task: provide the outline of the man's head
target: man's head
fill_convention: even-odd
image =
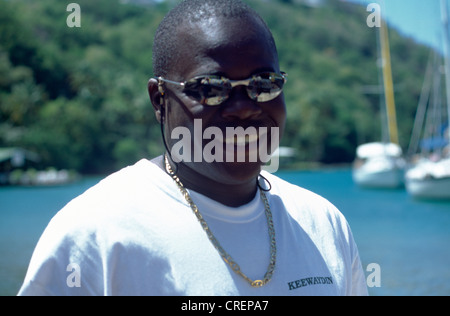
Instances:
[[[280,77],[265,74],[280,74],[277,51],[271,32],[256,12],[238,0],[188,0],[183,2],[165,17],[156,33],[153,48],[154,73],[157,78],[161,77],[165,80],[150,79],[149,84],[149,92],[158,120],[164,122],[166,139],[170,151],[181,139],[172,139],[172,132],[180,127],[190,132],[192,149],[191,155],[192,159],[184,160],[182,164],[202,176],[224,184],[235,184],[257,178],[261,168],[261,161],[248,161],[244,163],[235,161],[219,162],[194,161],[194,150],[200,146],[200,151],[205,149],[211,139],[222,141],[215,136],[195,142],[194,138],[198,131],[194,123],[201,120],[200,138],[205,136],[203,132],[209,128],[213,128],[225,137],[227,128],[241,127],[245,129],[252,127],[258,130],[262,127],[269,129],[278,128],[281,137],[286,117],[283,93],[263,93],[269,97],[260,98],[254,97],[250,91],[255,81],[245,81],[250,78],[259,78],[261,73],[269,80]],[[193,97],[183,89],[184,82],[200,76],[215,76],[227,78],[237,84],[227,94],[228,98],[219,104],[212,106]],[[246,137],[245,156],[249,157],[249,142],[251,137]],[[274,140],[264,134],[268,143],[278,143],[279,139]],[[224,140],[222,150],[226,151]],[[217,153],[218,146],[212,151]]]
[[[180,48],[179,42],[175,39],[179,31],[183,29],[186,24],[204,23],[209,21],[214,22],[217,18],[232,19],[243,19],[252,18],[258,20],[265,29],[266,29],[269,43],[273,46],[273,50],[276,52],[275,42],[269,29],[258,13],[240,0],[190,0],[182,2],[168,13],[161,22],[155,34],[153,50],[153,69],[155,77],[167,77],[172,68],[173,62],[183,58]]]

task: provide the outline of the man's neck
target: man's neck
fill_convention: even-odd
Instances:
[[[185,188],[195,191],[225,205],[232,207],[237,207],[249,203],[255,196],[257,188],[257,176],[256,178],[234,184],[229,184],[220,182],[205,176],[194,169],[182,163],[178,163],[176,167],[171,162],[172,170],[176,172],[176,176],[178,177]]]

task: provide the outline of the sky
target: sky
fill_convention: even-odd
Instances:
[[[416,41],[438,49],[439,51],[443,51],[443,38],[442,31],[441,8],[441,0],[354,0],[345,0],[345,1],[361,3],[365,6],[370,3],[377,3],[384,7],[384,13],[382,9],[382,17],[384,17],[390,26],[394,27],[401,33],[409,37],[413,37]],[[449,9],[450,7],[450,0],[445,0]]]

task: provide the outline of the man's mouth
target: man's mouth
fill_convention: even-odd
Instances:
[[[254,133],[247,133],[240,135],[241,134],[225,135],[224,142],[226,145],[237,146],[245,146],[253,144],[257,144],[259,139],[264,138],[267,134],[267,130],[263,131],[261,131]]]

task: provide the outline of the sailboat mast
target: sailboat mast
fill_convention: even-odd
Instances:
[[[445,71],[446,91],[448,118],[448,137],[450,141],[450,68],[449,53],[450,49],[449,38],[449,28],[448,13],[447,0],[441,0],[441,12],[443,28],[444,46],[444,51]]]
[[[388,35],[387,25],[384,19],[381,19],[380,33],[381,45],[381,50],[383,69],[383,74],[385,94],[388,122],[389,135],[391,143],[399,144],[397,123],[396,114],[394,94],[392,74],[391,66],[390,49]]]

